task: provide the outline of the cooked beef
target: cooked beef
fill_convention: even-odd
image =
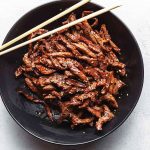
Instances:
[[[102,128],[103,124],[104,124],[109,121],[114,117],[114,115],[110,110],[108,106],[104,105],[102,106],[103,108],[103,115],[99,117],[98,121],[96,123],[96,129],[98,130],[102,130]]]
[[[53,115],[53,111],[59,112],[59,119],[57,116],[57,121],[61,123],[66,120],[71,126],[73,128],[80,125],[86,125],[95,126],[97,130],[102,130],[104,124],[109,121],[114,117],[113,110],[118,108],[118,100],[115,98],[119,91],[125,84],[121,79],[126,73],[125,64],[119,60],[120,53],[121,49],[112,41],[105,24],[102,24],[99,30],[97,30],[98,24],[98,19],[95,18],[90,21],[86,20],[70,28],[61,31],[51,36],[30,44],[28,50],[24,55],[22,65],[18,67],[15,73],[16,78],[22,75],[26,86],[31,92],[32,93],[24,92],[26,89],[17,91],[23,95],[27,100],[36,104],[41,104],[47,115],[50,121],[56,120],[55,115]],[[48,31],[45,29],[41,29],[29,35],[29,40]],[[75,20],[76,20],[76,16],[73,12],[63,24],[66,24]],[[82,16],[88,15],[92,11],[83,11]]]

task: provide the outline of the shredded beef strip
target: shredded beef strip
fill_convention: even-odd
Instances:
[[[103,106],[103,115],[99,117],[98,121],[96,123],[96,129],[98,130],[102,130],[102,128],[103,124],[104,124],[109,121],[114,117],[114,115],[110,110],[108,106],[104,105]]]

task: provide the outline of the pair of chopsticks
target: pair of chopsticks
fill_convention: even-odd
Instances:
[[[83,0],[78,3],[74,5],[66,10],[55,16],[42,23],[26,32],[12,40],[8,42],[1,46],[0,47],[0,52],[0,56],[15,50],[29,44],[38,40],[46,37],[53,34],[58,32],[62,30],[73,26],[84,21],[92,18],[107,12],[116,8],[120,7],[120,5],[116,5],[105,8],[88,15],[79,19],[62,26],[48,32],[34,38],[22,43],[10,48],[3,51],[2,50],[18,41],[32,33],[41,28],[49,24],[65,15],[78,8],[90,1],[91,0]]]

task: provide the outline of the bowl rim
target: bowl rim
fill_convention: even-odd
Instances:
[[[141,76],[142,78],[140,87],[140,91],[139,91],[137,99],[132,107],[128,113],[120,123],[114,128],[102,136],[99,137],[94,139],[83,142],[73,143],[64,143],[55,141],[51,141],[43,138],[37,135],[31,131],[30,131],[23,126],[13,115],[10,111],[6,104],[3,96],[1,86],[0,89],[0,95],[6,109],[15,122],[23,129],[28,133],[34,137],[35,137],[40,140],[43,141],[53,144],[71,146],[81,145],[93,142],[103,138],[114,132],[117,129],[125,122],[132,112],[137,104],[139,100],[140,96],[142,92],[144,81],[144,66],[142,54],[139,46],[136,39],[133,34],[124,22],[117,16],[111,11],[109,13],[114,16],[117,20],[121,22],[128,32],[134,41],[136,45],[138,53],[139,53],[140,57],[141,67],[142,65],[141,71],[142,69]],[[39,5],[33,8],[28,11],[18,19],[17,20],[12,26],[6,35],[2,43],[3,44],[5,43],[8,36],[11,30],[15,27],[18,22],[19,21],[27,15],[33,11],[40,8],[53,3],[59,2],[63,2],[64,0],[53,0],[54,1],[44,3],[44,4]],[[92,2],[88,2],[92,4],[93,4],[102,8],[105,8],[99,4]],[[72,2],[80,2],[77,0],[72,0]],[[69,2],[71,0],[65,0],[65,1],[65,2]]]

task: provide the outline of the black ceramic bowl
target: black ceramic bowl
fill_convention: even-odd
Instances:
[[[15,51],[0,57],[0,85],[1,95],[4,103],[7,109],[16,122],[24,129],[31,134],[43,140],[48,142],[66,145],[73,145],[87,143],[95,140],[100,139],[107,135],[116,129],[125,121],[132,111],[136,104],[139,98],[142,89],[143,81],[143,63],[141,53],[137,43],[135,39],[132,34],[126,26],[115,16],[109,12],[104,14],[99,17],[101,25],[102,23],[106,24],[112,38],[122,50],[122,55],[121,59],[127,66],[127,70],[128,76],[122,80],[128,85],[121,91],[121,98],[118,102],[119,104],[119,108],[115,118],[110,122],[106,124],[101,132],[96,132],[94,128],[89,127],[83,128],[79,128],[72,130],[69,126],[63,125],[64,126],[51,125],[49,121],[38,117],[35,112],[40,109],[37,105],[29,103],[21,96],[15,90],[23,84],[23,79],[15,79],[14,73],[17,67],[21,64],[23,55],[26,51],[28,47],[24,47]],[[77,2],[77,0],[67,0],[63,1],[58,1],[46,4],[36,8],[31,11],[25,15],[20,19],[17,22],[11,29],[5,38],[4,43],[8,41],[40,23],[55,15],[59,13],[61,9],[63,10],[71,6]],[[91,10],[95,11],[101,9],[101,7],[92,3],[88,3],[79,9],[75,11],[79,15],[84,10]],[[50,30],[57,27],[61,25],[61,22],[66,18],[62,18],[57,21],[46,27],[46,28]],[[19,42],[23,42],[23,40]],[[85,134],[82,133],[85,132]]]

